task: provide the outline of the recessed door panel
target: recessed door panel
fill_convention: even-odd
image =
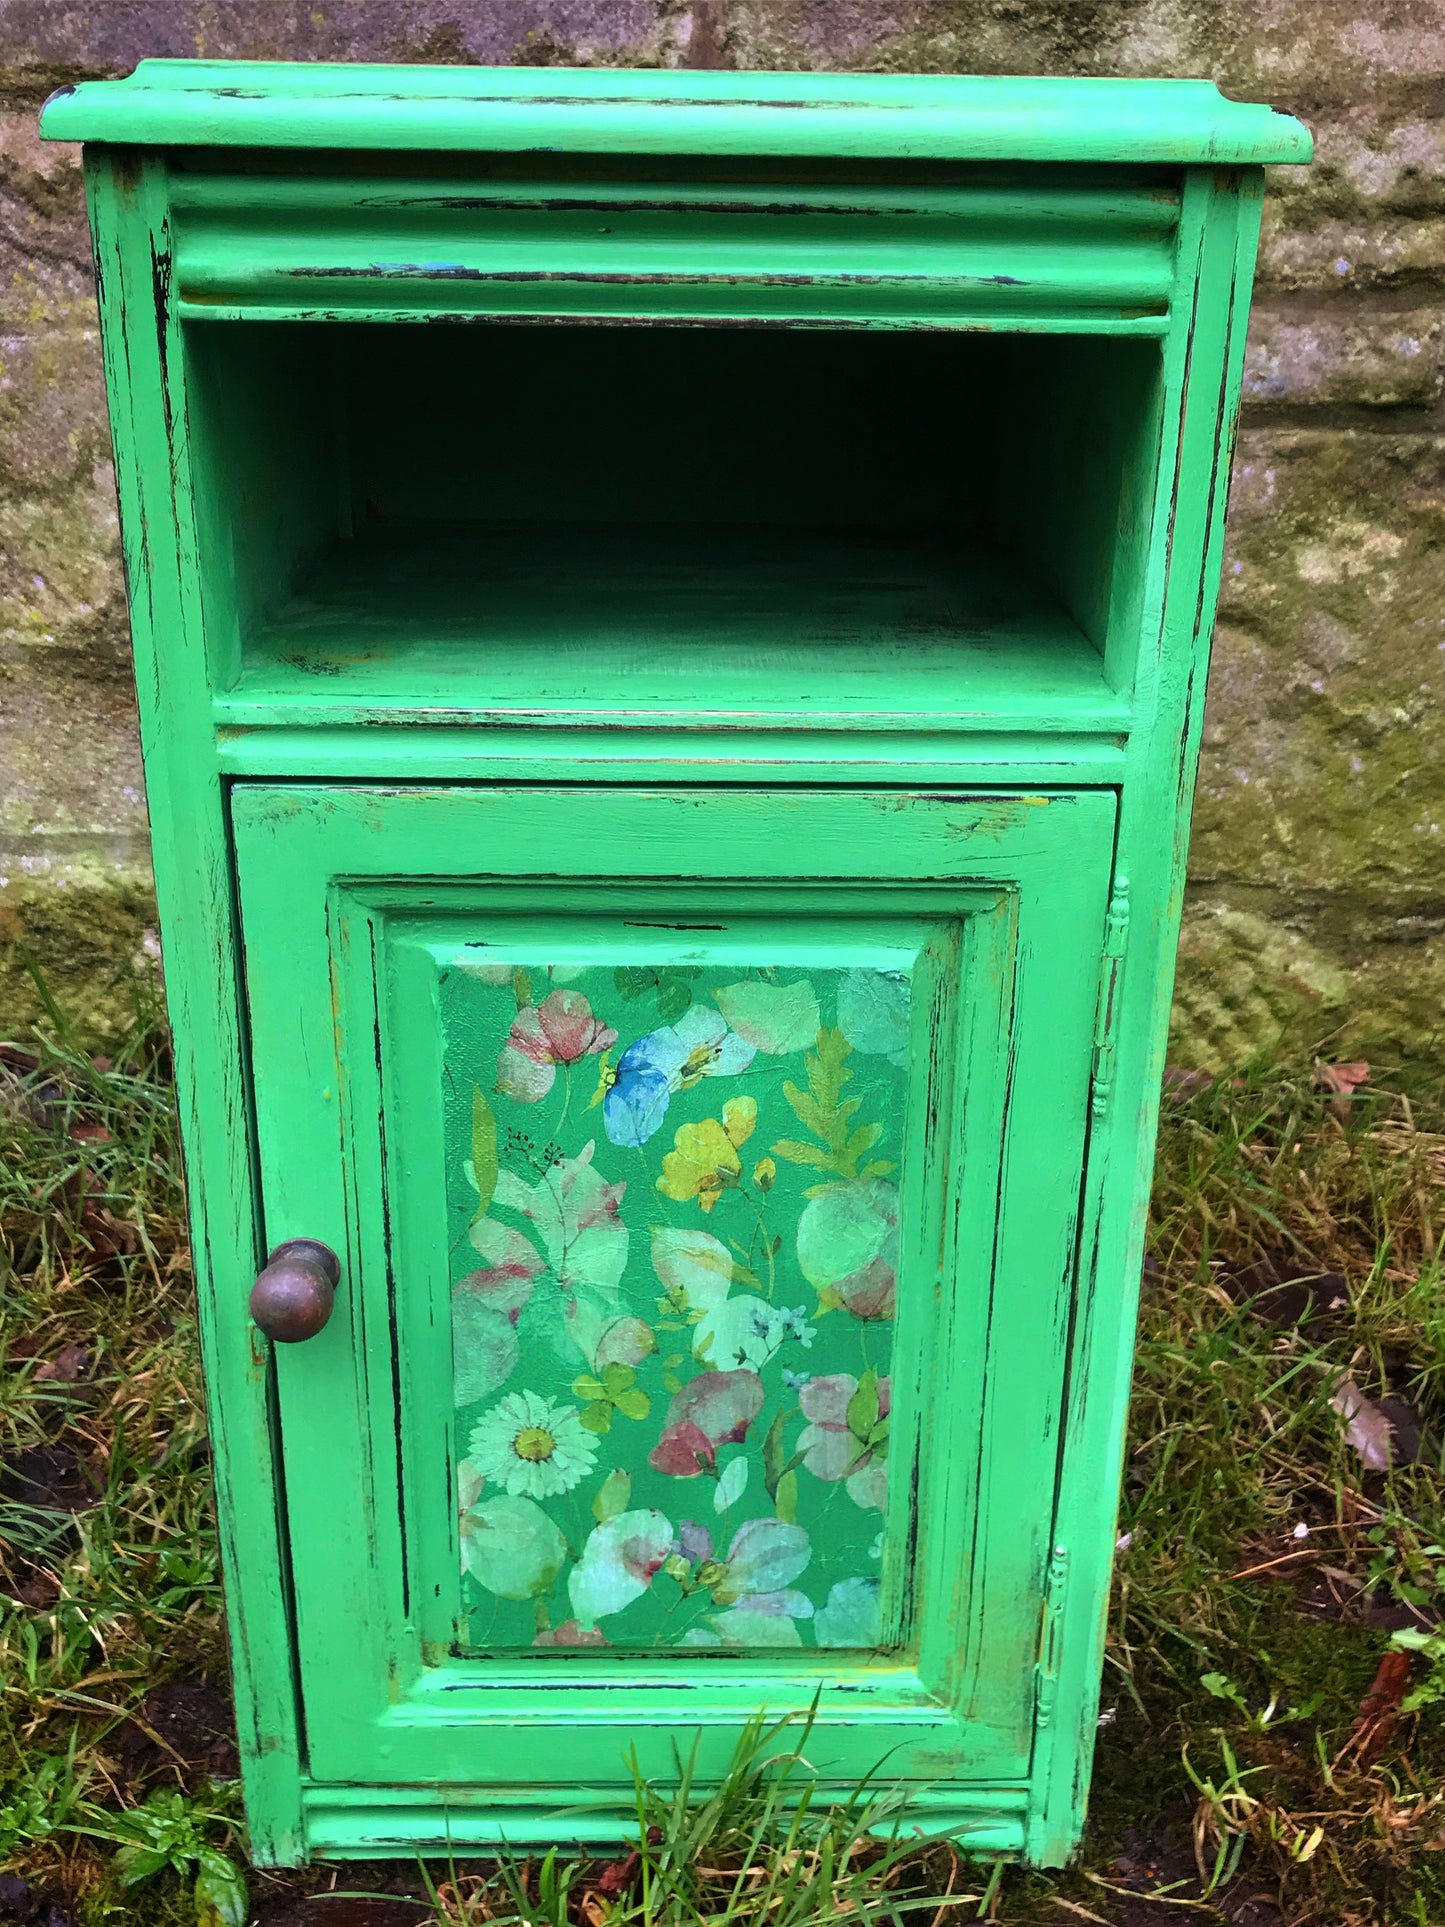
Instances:
[[[462,1584],[459,1652],[565,1647],[632,1651],[899,1647],[905,1635],[896,1598],[882,1625],[884,1530],[904,1545],[909,1494],[890,1490],[891,1411],[912,985],[927,926],[751,924],[675,933],[653,956],[626,928],[596,930],[557,922],[549,942],[499,930],[439,949],[453,1373]]]
[[[663,1776],[695,1737],[702,1776],[720,1771],[749,1712],[818,1704],[817,1765],[835,1783],[888,1766],[946,1809],[948,1785],[1016,1785],[1028,1772],[1112,824],[1112,797],[423,789],[387,791],[246,786],[233,793],[252,1009],[267,1241],[320,1236],[344,1256],[336,1314],[315,1340],[275,1351],[302,1688],[315,1778],[461,1784],[472,1802],[625,1797],[629,1756]]]

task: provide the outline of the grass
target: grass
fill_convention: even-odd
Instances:
[[[1319,1090],[1313,1066],[1174,1092],[1162,1132],[1089,1839],[1078,1868],[1051,1876],[965,1865],[947,1846],[895,1851],[868,1833],[887,1789],[825,1814],[784,1798],[806,1784],[806,1734],[787,1769],[763,1769],[766,1735],[754,1732],[723,1792],[689,1799],[640,1788],[637,1851],[613,1862],[328,1869],[271,1877],[248,1870],[225,1711],[226,1670],[186,1243],[164,1033],[149,1015],[99,1059],[57,1031],[0,1051],[0,1917],[71,1927],[240,1922],[244,1881],[254,1918],[286,1922],[524,1921],[540,1927],[824,1920],[1018,1923],[1232,1921],[1251,1927],[1445,1922],[1445,1648],[1431,1631],[1445,1616],[1445,1294],[1445,1139],[1439,1102],[1373,1088]],[[343,1889],[391,1896],[343,1903]]]

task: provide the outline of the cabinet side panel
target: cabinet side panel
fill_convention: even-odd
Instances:
[[[1080,1837],[1091,1772],[1143,1252],[1194,783],[1261,199],[1260,169],[1196,169],[1188,176],[1180,235],[1179,282],[1195,291],[1166,347],[1165,388],[1139,678],[1141,720],[1129,747],[1116,856],[1114,911],[1126,930],[1120,967],[1101,988],[1101,1035],[1108,1030],[1107,1070],[1102,1055],[1088,1158],[1088,1194],[1055,1534],[1055,1584],[1043,1630],[1039,1732],[1027,1858],[1035,1864],[1063,1864]]]
[[[137,675],[142,736],[187,1174],[192,1246],[215,1472],[238,1725],[253,1857],[260,1864],[288,1864],[303,1857],[298,1736],[272,1421],[269,1357],[250,1324],[246,1297],[259,1260],[229,845],[224,796],[210,741],[178,329],[170,309],[170,252],[163,166],[133,149],[88,151],[86,168]]]

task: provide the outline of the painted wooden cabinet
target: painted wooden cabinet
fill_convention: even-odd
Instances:
[[[148,64],[128,80],[61,91],[43,131],[85,144],[169,987],[175,1024],[248,1807],[258,1859],[616,1837],[627,1825],[630,1765],[666,1780],[681,1748],[715,1777],[752,1711],[818,1708],[810,1758],[837,1789],[879,1767],[912,1790],[911,1822],[1047,1864],[1068,1855],[1081,1823],[1096,1703],[1150,1153],[1263,162],[1307,158],[1303,128],[1199,84]]]

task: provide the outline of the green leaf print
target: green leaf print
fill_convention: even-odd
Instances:
[[[595,1520],[600,1524],[628,1510],[632,1482],[630,1474],[623,1468],[614,1468],[602,1483],[593,1499],[592,1508]]]
[[[846,1409],[846,1417],[849,1430],[860,1443],[860,1452],[872,1442],[872,1433],[879,1419],[878,1377],[876,1371],[870,1368],[860,1378],[858,1388],[849,1399]]]
[[[692,981],[700,973],[695,969],[624,966],[613,971],[614,983],[619,995],[628,1002],[654,992],[658,1013],[664,1023],[673,1024],[693,1003]]]
[[[889,1161],[873,1161],[860,1171],[859,1161],[878,1143],[884,1129],[881,1123],[854,1126],[853,1119],[863,1100],[856,1096],[842,1097],[843,1087],[854,1075],[845,1063],[852,1049],[840,1029],[824,1027],[818,1031],[816,1050],[804,1057],[808,1088],[805,1092],[790,1080],[784,1082],[783,1093],[799,1121],[821,1141],[817,1144],[782,1138],[773,1145],[773,1155],[844,1178],[880,1176],[895,1168]]]
[[[776,1498],[778,1486],[785,1469],[784,1438],[785,1413],[781,1408],[774,1416],[764,1439],[763,1458],[766,1490],[770,1498]]]
[[[588,1402],[581,1414],[581,1423],[590,1430],[602,1434],[610,1431],[614,1412],[634,1421],[645,1419],[652,1409],[649,1395],[635,1383],[636,1374],[632,1368],[617,1362],[607,1363],[600,1376],[584,1373],[573,1381],[573,1395]]]
[[[495,1117],[487,1098],[479,1085],[474,1085],[472,1116],[472,1166],[474,1179],[479,1195],[474,1221],[484,1217],[494,1197],[498,1176],[497,1134]]]

